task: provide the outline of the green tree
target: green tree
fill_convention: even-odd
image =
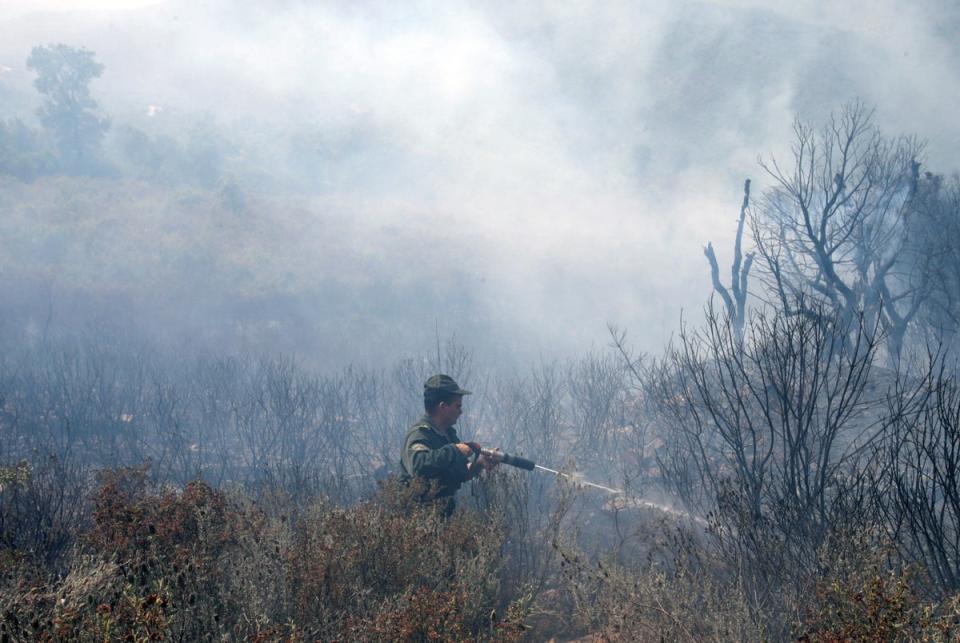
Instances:
[[[47,148],[39,131],[29,127],[19,119],[13,119],[8,121],[0,120],[0,174],[15,176],[28,181],[55,168],[56,160]]]
[[[96,61],[94,52],[81,48],[76,48],[63,44],[34,47],[27,61],[28,68],[38,73],[33,85],[46,98],[37,113],[43,125],[54,137],[64,167],[69,171],[79,172],[88,171],[96,160],[101,141],[109,126],[109,121],[96,114],[97,103],[90,97],[89,82],[102,74],[104,66]]]

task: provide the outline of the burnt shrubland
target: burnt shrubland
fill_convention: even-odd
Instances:
[[[194,639],[216,634],[265,639],[518,639],[591,634],[614,640],[736,638],[918,636],[947,638],[954,632],[957,522],[953,512],[956,396],[952,363],[946,353],[929,353],[898,372],[876,362],[881,341],[861,316],[850,323],[758,312],[748,319],[741,339],[721,314],[709,315],[705,327],[683,330],[673,348],[658,359],[596,353],[567,363],[544,363],[528,372],[494,376],[452,341],[436,357],[403,360],[388,370],[315,373],[287,358],[201,356],[172,358],[146,347],[77,336],[6,351],[2,366],[2,469],[3,627],[11,637]],[[455,373],[476,390],[461,432],[576,475],[568,481],[540,472],[498,471],[462,490],[456,517],[445,522],[433,507],[412,503],[393,478],[403,426],[418,413],[418,383],[440,368]],[[575,484],[577,476],[624,490],[617,496]]]
[[[852,103],[817,127],[797,120],[789,158],[762,161],[769,188],[744,186],[728,289],[712,243],[704,249],[716,298],[658,354],[634,354],[623,331],[611,328],[612,347],[567,359],[544,358],[524,368],[437,338],[436,351],[366,366],[323,367],[323,355],[348,353],[343,327],[393,347],[406,341],[393,319],[429,299],[440,308],[464,295],[459,272],[430,292],[419,286],[442,266],[405,261],[399,273],[348,234],[366,230],[344,216],[312,219],[308,201],[256,193],[253,172],[214,123],[199,121],[183,138],[110,122],[86,89],[102,70],[89,51],[51,45],[31,56],[43,98],[40,130],[17,119],[0,122],[0,185],[8,280],[0,336],[0,630],[3,640],[543,640],[554,637],[606,640],[955,640],[960,634],[960,421],[956,347],[960,297],[957,180],[925,169],[922,144],[910,137],[886,137],[862,103]],[[459,434],[562,471],[565,476],[500,469],[464,487],[453,518],[416,501],[395,479],[404,429],[422,413],[421,383],[432,373],[447,372],[473,391]],[[188,327],[194,343],[165,342],[133,295],[154,288],[167,300],[197,303],[182,321],[157,312],[157,328]],[[405,258],[425,242],[416,234],[398,247],[396,230],[383,228],[391,249]],[[296,140],[310,167],[323,162],[324,144]],[[52,314],[58,294],[69,293],[77,321]],[[377,308],[373,317],[349,316],[358,293]],[[64,64],[83,71],[69,87],[55,81]],[[310,363],[288,356],[308,352],[300,340],[314,336]],[[479,328],[468,301],[456,314]],[[46,282],[46,305],[32,292]],[[285,337],[291,317],[303,327]]]

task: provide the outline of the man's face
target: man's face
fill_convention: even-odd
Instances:
[[[462,413],[462,396],[454,396],[450,403],[441,402],[437,408],[437,420],[439,424],[443,424],[446,428],[454,425]]]

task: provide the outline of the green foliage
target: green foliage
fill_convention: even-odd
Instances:
[[[5,174],[29,181],[43,174],[51,173],[56,165],[56,159],[47,148],[39,132],[29,127],[19,119],[12,119],[8,121],[0,121],[0,174]]]
[[[196,184],[205,187],[213,187],[222,175],[225,159],[229,144],[220,134],[211,118],[205,118],[196,123],[189,131],[184,148],[183,167],[186,177],[191,177]]]
[[[230,144],[219,132],[211,120],[202,119],[187,131],[182,141],[164,134],[152,136],[138,128],[126,127],[119,130],[115,139],[120,155],[130,165],[127,171],[132,177],[170,185],[190,185],[207,188],[217,187],[222,177]],[[235,184],[228,182],[226,186],[231,186],[235,193],[219,190],[226,208],[238,213],[243,207],[242,196]]]
[[[95,166],[101,141],[109,126],[109,120],[96,115],[97,104],[90,95],[88,83],[102,74],[104,67],[94,59],[95,53],[84,48],[76,48],[63,44],[35,47],[27,60],[27,67],[38,74],[33,84],[45,98],[37,114],[45,128],[54,136],[64,169],[76,173],[89,173]]]
[[[172,138],[165,136],[151,137],[140,129],[132,127],[124,127],[115,132],[115,137],[120,153],[129,165],[131,175],[136,178],[157,181],[169,181],[175,178],[179,170],[180,158],[182,153],[179,144]]]

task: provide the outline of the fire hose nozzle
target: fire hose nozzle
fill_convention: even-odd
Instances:
[[[477,459],[482,455],[499,462],[529,471],[537,469],[571,480],[578,485],[583,485],[595,488],[618,495],[624,495],[624,491],[584,480],[578,476],[545,467],[525,458],[505,453],[496,449],[491,450],[482,447],[476,442],[467,443]]]
[[[536,465],[533,461],[525,458],[498,451],[483,448],[481,451],[482,454],[490,458],[508,465],[530,471],[534,469]]]

